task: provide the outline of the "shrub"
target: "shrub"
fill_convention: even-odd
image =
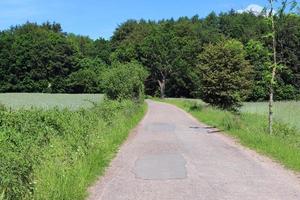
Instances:
[[[100,79],[100,75],[106,68],[107,70],[107,65],[101,60],[99,59],[86,58],[79,60],[76,64],[76,68],[80,69],[79,70],[69,75],[67,82],[68,83],[67,87],[67,91],[73,93],[102,93],[103,88]]]
[[[134,62],[125,64],[117,63],[113,63],[113,67],[103,74],[102,78],[104,87],[104,91],[108,98],[113,100],[118,99],[116,100],[129,99],[140,100],[144,98],[144,82],[148,75],[147,71],[145,70],[143,66]]]
[[[82,69],[80,70],[75,72],[70,75],[68,81],[68,90],[72,93],[100,93],[101,91],[101,87],[100,82],[99,75],[94,72],[93,70],[89,69]]]
[[[214,45],[210,44],[204,48],[203,53],[199,57],[198,69],[201,77],[202,99],[206,102],[223,109],[233,110],[237,110],[241,103],[247,96],[250,92],[252,67],[245,58],[245,51],[242,44],[235,40],[230,40],[226,41],[222,41]]]
[[[26,110],[12,111],[0,110],[0,199],[10,200],[21,199],[50,199],[55,200],[66,199],[84,199],[88,185],[100,174],[113,156],[121,142],[125,139],[130,129],[134,127],[143,114],[144,107],[130,101],[116,102],[118,101],[106,101],[90,109],[76,111],[52,109],[46,110]]]

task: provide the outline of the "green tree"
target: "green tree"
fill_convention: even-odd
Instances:
[[[95,57],[95,50],[94,41],[87,36],[76,35],[72,33],[71,33],[67,35],[67,37],[68,41],[72,44],[81,55],[83,57]]]
[[[108,40],[102,39],[104,38],[100,38],[94,41],[94,51],[95,49],[93,56],[94,57],[98,58],[102,60],[107,64],[111,64],[110,61],[110,56],[112,51],[111,42]]]
[[[104,91],[106,95],[109,99],[123,100],[124,99],[131,99],[139,101],[144,98],[144,82],[148,75],[148,73],[143,66],[135,62],[125,64],[117,63],[113,63],[112,68],[107,70],[106,72],[102,74],[102,79],[104,87]]]
[[[165,97],[165,93],[167,81],[176,73],[175,67],[182,61],[180,54],[179,45],[179,40],[175,37],[173,32],[169,31],[170,24],[166,22],[166,24],[159,26],[150,33],[144,40],[139,49],[140,57],[141,62],[150,70],[152,82],[159,87],[161,99]]]
[[[278,36],[277,25],[276,20],[282,20],[286,14],[286,8],[289,11],[293,10],[297,5],[297,2],[293,0],[292,1],[286,0],[281,0],[279,1],[280,5],[277,9],[275,4],[279,2],[276,0],[268,0],[269,4],[268,11],[269,9],[268,17],[266,18],[271,28],[271,30],[266,36],[271,38],[272,42],[272,63],[270,66],[271,72],[272,73],[268,76],[270,80],[269,87],[269,133],[272,134],[273,130],[273,104],[274,88],[276,84],[276,74],[278,70],[278,69],[282,68],[283,64],[278,62],[278,51],[277,53],[278,47],[277,49],[278,41],[277,43]]]
[[[251,82],[252,67],[245,57],[246,53],[242,44],[235,40],[226,40],[228,41],[223,41],[216,44],[210,44],[205,47],[203,52],[199,55],[199,62],[198,69],[201,77],[202,99],[206,102],[221,108],[235,111],[240,106],[242,101],[245,100],[250,91],[252,80]]]
[[[78,71],[72,73],[68,78],[67,83],[68,83],[67,87],[67,91],[71,93],[99,93],[103,92],[103,86],[100,79],[101,74],[108,68],[104,61],[103,61],[99,59],[85,58],[80,60],[77,64]]]
[[[1,32],[0,37],[0,92],[64,92],[66,87],[66,79],[68,75],[77,70],[74,63],[78,54],[75,48],[68,41],[63,33],[59,31],[59,26],[55,25],[56,28],[49,28],[49,26],[44,25],[40,26],[33,23],[27,23],[21,26],[12,27],[11,29]]]
[[[248,97],[247,100],[252,101],[262,101],[267,99],[269,94],[268,89],[268,82],[266,78],[266,74],[268,73],[268,66],[270,62],[269,52],[268,48],[266,48],[262,42],[255,40],[251,40],[246,44],[245,49],[247,54],[246,55],[246,59],[250,61],[250,63],[253,67],[254,73],[254,77],[253,75],[254,81],[252,91]]]

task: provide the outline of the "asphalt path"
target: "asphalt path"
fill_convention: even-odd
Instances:
[[[277,163],[242,146],[233,139],[212,129],[196,120],[188,114],[175,106],[148,100],[148,113],[120,149],[117,155],[106,172],[93,187],[89,189],[90,195],[88,200],[300,200],[300,180],[295,173],[285,169]]]

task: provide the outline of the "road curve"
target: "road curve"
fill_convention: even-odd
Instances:
[[[188,114],[172,105],[150,101],[146,101],[149,106],[147,114],[122,147],[106,172],[94,186],[89,189],[89,200],[300,200],[300,187],[299,180],[295,174],[285,169],[271,160],[243,147],[230,138],[219,133],[210,133],[208,127],[198,122]]]

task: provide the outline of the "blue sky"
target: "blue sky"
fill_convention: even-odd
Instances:
[[[206,1],[196,0],[0,0],[0,30],[6,29],[13,25],[21,24],[27,21],[41,23],[47,21],[53,21],[61,23],[64,31],[82,35],[87,35],[94,39],[101,37],[108,38],[111,36],[115,28],[121,23],[128,19],[138,19],[142,18],[146,19],[157,20],[164,18],[177,18],[181,16],[192,16],[197,14],[202,18],[212,11],[218,12],[227,11],[232,8],[236,10],[241,10],[246,8],[250,5],[254,5],[265,6],[267,0],[210,0]]]

